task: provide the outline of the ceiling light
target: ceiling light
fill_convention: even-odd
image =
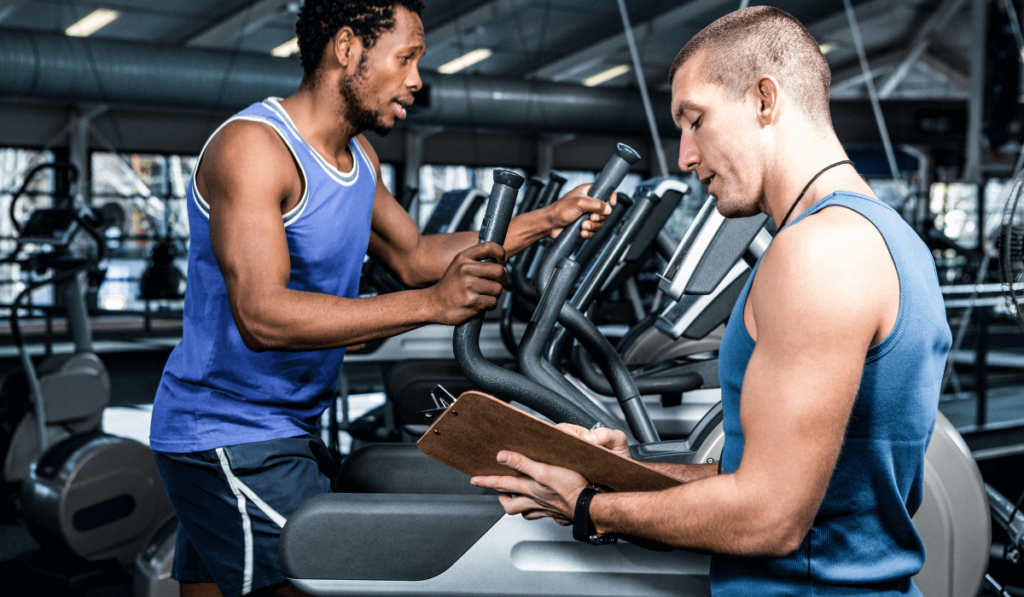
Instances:
[[[81,37],[86,37],[94,33],[109,24],[119,16],[118,11],[109,9],[97,9],[69,27],[64,31],[68,36]]]
[[[835,44],[831,43],[825,43],[818,46],[823,55],[826,55],[832,51],[836,48]]]
[[[273,56],[280,57],[289,57],[298,52],[299,50],[298,42],[296,37],[274,48],[271,52]]]
[[[632,69],[627,65],[623,64],[611,68],[589,77],[583,81],[583,85],[589,87],[594,87],[617,77],[629,72]]]
[[[492,50],[485,48],[481,48],[472,51],[441,66],[438,69],[439,72],[445,74],[452,74],[462,70],[482,61],[488,58],[493,54]]]

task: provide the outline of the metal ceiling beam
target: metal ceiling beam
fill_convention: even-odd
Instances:
[[[526,77],[560,80],[559,76],[583,64],[592,65],[613,52],[623,52],[627,44],[625,32],[620,31],[605,38],[589,44],[568,54],[534,68],[526,73]],[[635,24],[632,28],[634,36],[642,40],[666,30],[673,29],[709,12],[719,12],[723,14],[737,6],[736,0],[694,0]]]
[[[578,50],[532,69],[525,76],[535,78],[546,78],[558,81],[570,78],[579,72],[600,63],[609,54],[623,51],[626,46],[625,32],[620,32],[586,46]],[[680,26],[710,12],[720,12],[724,14],[737,6],[735,0],[695,0],[636,24],[633,28],[634,35],[642,39]],[[848,31],[848,23],[842,10],[806,26],[814,38],[821,40],[839,31]],[[890,14],[892,10],[892,0],[869,0],[854,6],[858,19],[867,20]]]
[[[857,59],[832,69],[831,78],[831,90],[836,91],[841,90],[854,85],[863,84],[866,79]],[[901,62],[907,55],[908,50],[904,48],[897,49],[869,55],[869,61],[875,77],[879,76],[878,71]]]
[[[841,32],[849,36],[849,23],[844,10],[838,10],[828,16],[805,25],[809,33],[820,43],[832,41],[829,37]],[[854,12],[859,22],[865,22],[879,17],[890,16],[894,7],[892,0],[870,0],[854,4]]]
[[[946,78],[958,88],[964,91],[969,91],[970,87],[970,78],[969,74],[961,70],[940,56],[931,51],[927,50],[918,57],[918,61],[926,66],[938,74]]]
[[[919,57],[935,38],[940,33],[945,29],[952,17],[959,12],[965,0],[944,0],[935,12],[923,23],[911,45],[910,53],[900,64],[879,90],[879,96],[884,99],[888,97],[903,80]]]
[[[186,40],[184,46],[199,48],[222,48],[238,37],[255,31],[286,10],[290,0],[259,0],[236,11],[212,26]]]
[[[437,26],[433,26],[425,32],[425,39],[428,50],[462,34],[494,21],[504,14],[528,4],[530,0],[490,0],[469,11],[453,18]]]

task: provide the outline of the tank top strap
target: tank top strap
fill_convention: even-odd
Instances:
[[[342,172],[337,168],[329,163],[317,150],[310,145],[301,134],[289,115],[280,104],[280,98],[271,97],[258,104],[253,105],[253,109],[263,111],[264,116],[274,121],[286,132],[294,146],[331,179],[343,186],[350,186],[356,182],[361,172],[365,169],[368,173],[376,186],[376,172],[368,155],[355,137],[349,140],[349,149],[353,159],[353,164],[349,172]]]

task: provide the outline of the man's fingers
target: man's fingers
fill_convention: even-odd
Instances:
[[[471,478],[471,483],[475,486],[492,489],[504,494],[530,494],[531,486],[529,480],[524,478],[508,476],[481,476]]]
[[[542,478],[545,476],[548,466],[534,461],[518,453],[509,451],[500,451],[497,456],[498,462],[531,478],[542,482]],[[514,493],[525,493],[525,491],[514,491]]]
[[[585,212],[600,216],[605,216],[605,217],[611,213],[611,206],[607,203],[599,199],[588,197],[583,197],[579,199],[577,206]]]
[[[563,423],[556,424],[555,427],[565,432],[580,438],[583,439],[585,434],[590,433],[586,428],[568,423]]]
[[[497,282],[503,285],[507,280],[507,272],[504,266],[496,263],[488,263],[470,262],[463,265],[462,272],[476,277]]]
[[[502,263],[506,262],[506,255],[503,247],[493,242],[484,242],[472,246],[462,251],[463,255],[474,261],[482,261],[483,259],[490,258]]]
[[[510,515],[516,515],[531,512],[543,512],[543,507],[531,498],[516,494],[499,494],[499,500],[506,513]]]

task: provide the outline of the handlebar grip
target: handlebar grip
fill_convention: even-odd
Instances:
[[[619,143],[615,152],[596,179],[588,192],[588,196],[607,201],[613,192],[623,181],[631,166],[637,163],[640,159],[640,155],[629,146]]]
[[[541,190],[541,194],[537,202],[537,208],[545,207],[557,200],[560,192],[567,180],[566,178],[552,171],[549,176],[548,184]]]
[[[479,242],[494,242],[500,245],[504,244],[519,190],[526,179],[520,175],[508,170],[494,170],[493,177],[494,182],[479,235]]]
[[[611,157],[588,192],[588,196],[607,201],[613,192],[622,182],[632,165],[639,161],[640,157],[638,153],[627,145],[619,143],[615,152]],[[590,214],[585,214],[562,230],[551,249],[545,256],[535,279],[540,290],[543,291],[556,265],[561,259],[568,258],[575,252],[582,240],[580,235],[584,222],[589,219]]]
[[[537,202],[545,185],[544,180],[537,177],[531,177],[527,186],[523,200],[520,203],[516,213],[522,214],[530,212],[537,206]]]

